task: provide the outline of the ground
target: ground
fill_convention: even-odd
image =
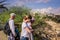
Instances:
[[[7,36],[2,32],[4,31],[0,31],[0,40],[7,40]]]

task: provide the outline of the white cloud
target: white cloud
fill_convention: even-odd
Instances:
[[[11,0],[9,3],[8,1],[6,2],[10,4],[6,6],[9,6],[7,7],[16,6],[23,6],[25,3],[23,1],[17,0]]]
[[[24,2],[20,1],[17,1],[15,2],[14,3],[15,6],[20,6],[24,5]]]
[[[40,2],[46,3],[50,1],[51,0],[36,0],[37,3],[42,3]]]
[[[30,2],[41,3],[41,2],[46,3],[50,1],[51,0],[19,0],[25,2]]]
[[[50,1],[51,0],[12,0],[14,1],[11,0],[11,1],[10,5],[11,3],[10,7],[11,5],[14,6],[20,6],[30,3],[46,3]]]
[[[40,9],[40,12],[43,13],[49,13],[54,9],[51,7],[46,8]]]
[[[60,7],[58,8],[56,8],[51,11],[56,14],[60,14]]]
[[[44,12],[48,13],[59,14],[60,14],[60,6],[59,8],[55,8],[49,7],[48,8],[44,8],[39,11],[42,12],[44,13]],[[42,10],[43,11],[41,11],[41,10]]]
[[[59,8],[55,8],[49,7],[47,8],[37,9],[33,9],[32,12],[39,12],[44,14],[45,13],[49,13],[47,14],[51,13],[56,14],[60,14],[60,6]]]

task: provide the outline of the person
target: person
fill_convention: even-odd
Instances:
[[[33,40],[33,35],[32,35],[33,30],[31,25],[32,25],[30,21],[30,20],[29,18],[27,23],[28,27],[32,32],[30,33],[29,34],[29,40]]]
[[[8,40],[15,40],[16,35],[15,30],[14,20],[16,15],[15,13],[11,13],[10,16],[9,22],[9,26],[11,31],[10,35],[8,36]]]
[[[15,40],[20,40],[20,33],[16,24],[15,25],[15,31],[16,35]]]
[[[34,23],[35,19],[34,16],[28,15],[28,17],[30,20],[31,24]]]
[[[27,23],[29,18],[28,18],[25,16],[24,15],[22,26],[21,36],[21,40],[29,40],[29,33],[31,33],[31,31],[28,27],[28,24]]]
[[[35,20],[31,18],[33,18],[30,14],[28,17],[29,19],[28,23],[27,23],[30,30],[32,30],[33,33],[34,30],[32,28],[32,24],[34,21]],[[33,35],[32,33],[29,33],[29,40],[34,40]]]

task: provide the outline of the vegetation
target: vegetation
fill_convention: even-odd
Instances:
[[[47,14],[47,18],[50,19],[55,22],[60,23],[60,15],[48,16]]]
[[[0,9],[3,9],[8,10],[8,8],[3,5],[7,5],[3,3],[8,0],[3,0],[1,1],[0,2]]]
[[[24,15],[29,15],[30,14],[30,10],[32,10],[25,7],[11,7],[9,10],[4,12],[0,14],[0,28],[3,27],[4,29],[4,25],[9,18],[10,13],[13,13],[11,12],[16,13],[16,16],[15,23],[18,27],[19,31],[21,31],[21,25],[23,18]],[[47,40],[51,38],[47,38],[48,36],[47,37],[46,35],[50,33],[46,33],[45,29],[46,27],[50,30],[51,30],[51,26],[46,23],[45,24],[45,19],[46,21],[47,16],[39,15],[37,12],[34,17],[35,19],[35,21],[32,25],[32,26],[34,30],[34,34],[33,32],[34,36],[34,40],[41,40],[46,39]],[[43,36],[41,35],[45,35],[46,36]]]

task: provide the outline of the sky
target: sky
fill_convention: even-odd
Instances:
[[[10,4],[10,6],[22,6],[23,5],[33,9],[41,8],[45,8],[50,7],[56,8],[60,7],[60,0],[8,0],[5,2]]]
[[[8,0],[4,3],[8,4],[10,4],[6,6],[23,6],[23,5],[34,10],[47,11],[51,11],[49,12],[54,11],[52,12],[57,11],[54,13],[60,13],[60,0]],[[1,1],[2,0],[0,0],[0,1]]]

